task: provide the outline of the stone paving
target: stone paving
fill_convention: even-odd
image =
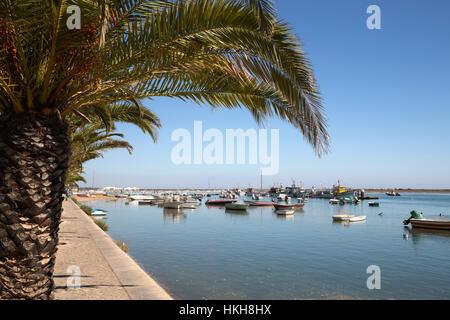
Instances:
[[[64,201],[63,208],[62,221],[60,226],[58,251],[56,255],[56,260],[54,277],[56,286],[55,299],[60,300],[100,300],[159,299],[168,300],[172,299],[169,294],[156,283],[149,275],[144,272],[140,266],[117,246],[108,235],[104,232],[82,211],[71,201]],[[68,288],[67,284],[76,284],[76,280],[73,276],[79,269],[80,275],[80,288]]]

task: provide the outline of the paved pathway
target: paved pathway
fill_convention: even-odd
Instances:
[[[132,259],[117,246],[108,235],[104,232],[82,211],[71,201],[64,201],[62,219],[59,235],[60,237],[56,261],[54,277],[56,286],[55,299],[62,300],[68,299],[73,300],[97,300],[152,299],[171,299],[170,295],[163,289]],[[77,271],[78,267],[80,271],[80,288],[72,289],[67,289],[67,283],[71,281],[72,273]]]

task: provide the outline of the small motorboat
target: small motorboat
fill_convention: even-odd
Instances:
[[[128,199],[135,201],[145,201],[154,200],[155,198],[154,196],[150,195],[138,194],[140,195],[132,195],[128,196]]]
[[[304,203],[288,204],[287,202],[286,204],[280,203],[275,203],[274,205],[275,209],[289,209],[302,208],[304,205]]]
[[[422,213],[421,213],[414,210],[409,214],[411,215],[409,219],[403,221],[403,224],[406,225],[411,224],[413,228],[421,228],[432,229],[449,230],[450,232],[450,220],[448,219],[435,219],[423,218]]]
[[[153,203],[153,201],[149,200],[141,200],[143,201],[138,201],[138,205],[152,205]]]
[[[194,198],[186,197],[182,202],[182,208],[191,209],[197,209],[199,205],[200,204],[198,200]]]
[[[339,204],[340,202],[340,200],[338,199],[330,199],[329,202],[331,204]]]
[[[340,215],[336,215],[332,216],[333,221],[349,221],[349,219],[355,217],[354,215],[348,214],[342,214]]]
[[[247,210],[247,209],[249,205],[244,203],[227,203],[226,205],[225,203],[225,208],[231,210]]]
[[[426,218],[418,219],[410,218],[409,221],[411,224],[413,228],[423,228],[432,229],[449,230],[450,232],[450,220],[438,219],[430,219]]]
[[[204,203],[207,205],[224,205],[228,203],[233,203],[239,201],[236,199],[221,199],[219,200],[208,200]]]
[[[197,209],[199,205],[200,204],[196,203],[185,202],[184,203],[183,202],[181,206],[182,208],[191,209]]]
[[[386,192],[385,194],[388,196],[400,196],[400,193],[393,191],[391,192]]]
[[[275,204],[272,202],[263,202],[255,201],[252,201],[248,202],[249,206],[272,206]]]
[[[368,202],[368,205],[374,207],[379,207],[379,203],[378,202],[370,201],[372,202]]]
[[[357,222],[364,221],[366,220],[366,216],[356,216],[349,218],[348,221],[351,222]]]
[[[181,209],[182,207],[182,202],[176,201],[171,201],[169,202],[165,202],[163,205],[164,208],[173,209]]]
[[[295,211],[296,210],[290,209],[277,209],[275,212],[276,214],[281,215],[293,215]]]
[[[105,216],[107,215],[107,211],[102,209],[92,209],[91,216]]]

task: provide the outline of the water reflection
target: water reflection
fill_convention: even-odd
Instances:
[[[417,244],[422,243],[425,239],[430,238],[430,239],[435,238],[446,238],[450,241],[450,232],[446,230],[433,229],[419,228],[413,228],[408,226],[404,226],[404,231],[408,234],[412,236],[412,239],[413,243]]]
[[[276,214],[277,219],[289,221],[292,221],[290,222],[294,221],[294,217],[293,213],[292,215],[284,215]]]
[[[238,210],[226,209],[225,212],[226,214],[235,215],[239,215],[244,216],[248,215],[248,212],[245,210]]]
[[[178,209],[164,208],[163,211],[163,219],[165,224],[166,220],[171,219],[173,223],[178,223],[182,220],[186,220],[187,216],[183,211],[182,209]]]

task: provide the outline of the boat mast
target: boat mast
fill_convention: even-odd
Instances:
[[[262,169],[261,171],[261,175],[260,188],[262,192]]]

